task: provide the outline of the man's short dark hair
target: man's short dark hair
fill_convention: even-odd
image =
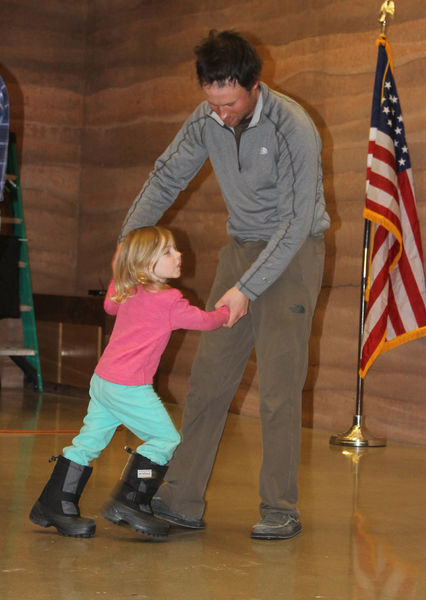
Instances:
[[[209,85],[215,82],[221,87],[228,82],[237,83],[248,90],[259,80],[262,66],[262,62],[255,49],[241,35],[234,31],[221,31],[211,30],[208,36],[194,50],[196,57],[196,69],[198,80],[201,86],[205,84]]]

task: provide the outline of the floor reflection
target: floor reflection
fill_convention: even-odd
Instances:
[[[355,598],[365,600],[374,600],[383,598],[395,600],[411,600],[416,597],[417,578],[419,569],[403,559],[389,541],[389,538],[373,534],[369,529],[368,521],[358,510],[353,517],[353,566],[355,575],[356,589]]]
[[[64,538],[51,529],[38,528],[29,521],[28,512],[51,471],[50,456],[58,454],[79,426],[87,404],[87,398],[2,390],[0,394],[0,474],[2,485],[0,495],[0,593],[2,600],[82,600],[97,598],[212,600],[231,598],[246,600],[264,600],[276,597],[287,600],[307,600],[321,598],[332,600],[422,600],[426,598],[425,549],[426,524],[424,517],[426,448],[389,445],[384,448],[355,449],[329,446],[329,432],[303,430],[302,460],[300,472],[300,506],[304,531],[293,540],[268,542],[249,539],[250,528],[258,519],[258,475],[261,459],[260,425],[256,419],[230,415],[207,493],[206,531],[198,532],[173,528],[165,543],[144,542],[128,529],[115,526],[99,517],[100,508],[116,482],[127,457],[123,449],[125,445],[135,446],[135,439],[127,430],[121,429],[98,460],[80,503],[83,514],[97,520],[96,537],[91,539]],[[179,426],[182,409],[170,405],[172,417]]]

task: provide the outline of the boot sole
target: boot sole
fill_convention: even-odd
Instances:
[[[90,538],[94,536],[96,528],[96,524],[94,522],[88,523],[73,523],[67,520],[75,519],[75,517],[70,517],[54,515],[49,515],[49,511],[45,510],[38,500],[33,507],[29,516],[30,520],[35,524],[45,528],[52,526],[56,528],[61,535],[66,537],[85,538]],[[63,523],[59,522],[63,519]]]
[[[115,525],[127,525],[138,534],[151,540],[159,540],[167,538],[169,531],[169,525],[159,521],[149,514],[140,512],[133,509],[116,500],[111,499],[103,508],[101,512],[101,516]]]

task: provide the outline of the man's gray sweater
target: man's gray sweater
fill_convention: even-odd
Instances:
[[[130,208],[122,228],[120,240],[133,228],[155,224],[209,158],[214,170],[229,213],[227,228],[228,234],[243,241],[263,240],[267,242],[266,247],[236,285],[249,299],[254,300],[277,279],[309,236],[321,236],[329,226],[330,220],[325,208],[322,180],[321,155],[321,141],[314,124],[304,109],[293,100],[268,88],[261,82],[261,93],[248,128],[242,132],[238,150],[233,130],[224,125],[220,118],[210,108],[207,102],[200,104],[184,124],[170,145],[158,159],[147,181]]]

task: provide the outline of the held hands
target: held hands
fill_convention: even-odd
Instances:
[[[248,310],[249,299],[234,286],[227,291],[217,302],[215,305],[216,310],[222,306],[227,306],[230,311],[230,316],[228,322],[223,326],[229,328],[233,326],[239,319],[247,314]]]

